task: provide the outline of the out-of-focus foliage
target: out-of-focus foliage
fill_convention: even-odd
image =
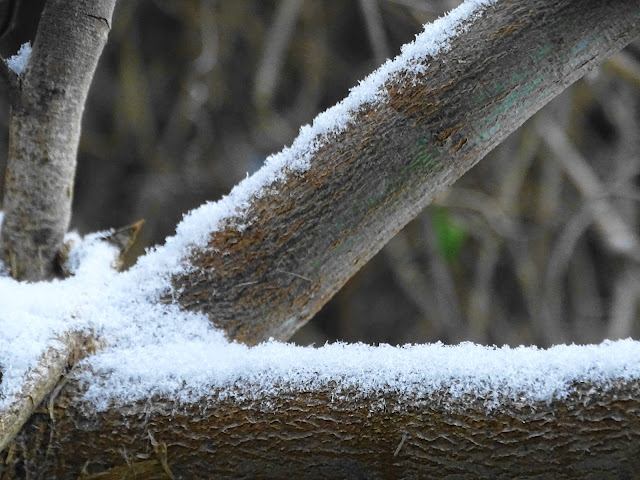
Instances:
[[[459,223],[451,219],[445,210],[441,208],[435,208],[433,218],[433,228],[436,236],[438,251],[439,254],[450,263],[454,263],[457,259],[467,237],[465,228]]]
[[[412,222],[343,289],[312,322],[294,337],[300,343],[334,340],[399,343],[436,341],[550,345],[559,342],[597,342],[605,338],[639,336],[638,301],[640,294],[640,246],[638,242],[640,150],[640,47],[636,42],[559,97],[499,147]],[[85,115],[77,176],[73,226],[83,232],[122,226],[143,217],[147,221],[137,253],[170,234],[183,213],[207,200],[216,200],[247,174],[258,168],[266,155],[291,143],[300,126],[345,96],[349,88],[420,31],[422,25],[458,3],[426,0],[245,0],[125,0],[118,4],[108,45],[95,78]],[[33,35],[39,2],[22,1],[22,26],[1,39],[0,49],[5,57]],[[8,109],[5,96],[0,122],[0,169],[5,164]]]

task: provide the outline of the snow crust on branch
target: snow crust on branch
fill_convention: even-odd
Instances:
[[[293,174],[303,174],[309,167],[312,156],[330,137],[346,130],[357,112],[365,105],[375,103],[388,93],[384,87],[392,76],[401,71],[413,76],[417,82],[417,75],[425,71],[424,61],[448,49],[452,38],[464,32],[473,18],[481,15],[487,6],[493,4],[497,0],[468,0],[447,15],[424,27],[424,31],[416,36],[414,41],[403,46],[400,55],[384,64],[351,89],[347,97],[332,107],[316,116],[312,125],[303,125],[292,145],[268,157],[262,168],[236,185],[229,194],[216,202],[209,202],[186,214],[177,228],[175,236],[167,242],[180,258],[184,258],[190,246],[205,246],[213,232],[226,222],[234,222],[241,231],[251,220],[242,215],[250,205],[251,199],[273,190],[278,182]],[[166,248],[162,256],[169,254]]]
[[[263,168],[240,183],[226,197],[188,213],[165,244],[148,252],[128,272],[118,273],[111,268],[116,251],[100,240],[105,232],[86,236],[69,235],[67,240],[76,242],[70,253],[70,267],[74,275],[68,279],[36,284],[20,283],[0,273],[0,366],[3,376],[0,386],[0,409],[12,404],[39,356],[64,332],[76,330],[94,333],[108,346],[83,361],[82,379],[87,384],[86,399],[100,409],[157,395],[169,395],[186,403],[210,394],[214,389],[231,396],[234,385],[247,384],[266,394],[276,394],[282,386],[301,389],[334,384],[343,389],[353,387],[364,394],[394,390],[416,398],[444,389],[454,396],[475,394],[491,408],[500,396],[530,402],[564,397],[574,382],[592,382],[605,388],[616,380],[640,379],[640,343],[626,340],[593,346],[558,346],[545,351],[534,348],[498,348],[464,344],[448,347],[441,344],[398,347],[336,344],[315,348],[269,342],[252,348],[227,342],[222,333],[215,330],[204,315],[181,311],[177,305],[160,304],[157,300],[171,288],[170,276],[192,267],[183,263],[191,247],[206,245],[210,234],[226,222],[233,221],[239,228],[251,219],[242,218],[252,198],[275,188],[275,184],[290,174],[304,174],[312,155],[328,137],[345,129],[360,106],[385,96],[384,83],[397,71],[419,74],[421,61],[447,48],[451,37],[461,31],[465,22],[495,0],[469,0],[454,11],[430,25],[394,59],[363,80],[343,101],[317,117],[312,126],[303,127],[293,145],[268,158]]]

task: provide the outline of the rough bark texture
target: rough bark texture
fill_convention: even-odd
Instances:
[[[426,61],[427,70],[414,85],[414,76],[400,72],[384,86],[389,94],[381,101],[362,108],[347,131],[334,136],[313,156],[310,169],[303,174],[291,175],[275,187],[274,192],[255,200],[244,219],[253,222],[241,233],[233,222],[213,233],[207,247],[193,251],[189,259],[195,267],[191,273],[174,278],[175,293],[171,299],[187,309],[206,312],[214,323],[226,331],[229,338],[252,344],[271,338],[284,339],[309,320],[360,267],[442,190],[446,188],[555,95],[631,41],[639,32],[640,6],[636,0],[605,2],[598,0],[529,1],[503,0],[486,9],[481,19],[474,20],[468,31],[453,40],[450,50]]]
[[[60,250],[70,219],[77,150],[80,136],[82,113],[92,78],[109,31],[115,0],[49,0],[43,13],[27,69],[20,75],[20,86],[12,101],[8,163],[5,176],[4,213],[1,235],[3,261],[10,269],[14,278],[33,281],[51,278],[56,273],[56,257]]]
[[[212,391],[210,396],[187,406],[163,397],[112,408],[107,412],[98,412],[78,399],[79,386],[72,378],[54,400],[53,410],[42,409],[34,415],[5,454],[0,470],[10,478],[73,478],[98,479],[147,478],[466,478],[631,479],[640,469],[640,382],[617,382],[608,392],[589,384],[575,385],[568,399],[547,404],[500,399],[500,407],[493,411],[484,408],[486,400],[470,396],[456,399],[439,391],[423,399],[387,392],[365,395],[357,391],[341,391],[339,383],[332,387],[302,391],[287,390],[274,396],[262,394],[252,385],[237,385],[225,392]],[[218,400],[220,393],[243,396],[247,400]]]

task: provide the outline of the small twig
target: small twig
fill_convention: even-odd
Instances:
[[[51,422],[55,425],[54,405],[57,397],[64,386],[68,381],[68,374],[64,374],[61,378],[60,381],[51,394],[49,398],[48,406],[48,410]]]
[[[15,467],[19,460],[17,453],[17,450],[15,442],[11,442],[6,456],[3,463],[3,471],[2,480],[10,480],[15,478]]]
[[[469,338],[476,342],[482,343],[486,343],[489,329],[491,322],[492,301],[493,295],[492,281],[498,262],[500,254],[500,245],[494,235],[484,234],[480,240],[480,244],[475,267],[475,272],[472,286],[469,293],[468,305],[467,310]]]
[[[302,275],[292,272],[286,271],[281,269],[277,269],[274,271],[281,273],[287,274],[301,279],[310,282],[312,282],[312,280]]]
[[[438,205],[451,208],[460,208],[479,211],[494,231],[503,237],[514,239],[521,237],[518,225],[509,218],[503,210],[499,202],[490,196],[478,190],[460,187],[451,187],[445,194],[440,196],[434,201],[434,205]]]
[[[612,303],[607,334],[607,338],[614,340],[629,337],[632,332],[633,323],[636,318],[638,299],[640,296],[640,271],[636,265],[630,265],[620,274],[615,283]]]
[[[407,438],[407,434],[405,432],[402,437],[393,455],[395,457],[398,455]]]
[[[121,270],[125,262],[124,261],[125,257],[135,243],[137,237],[145,223],[145,219],[141,219],[131,224],[123,227],[122,227],[104,237],[104,241],[116,247],[119,253],[116,261],[118,270]]]
[[[438,310],[441,305],[437,300],[434,292],[429,286],[429,282],[423,270],[415,263],[406,234],[402,229],[395,237],[388,242],[382,250],[392,274],[394,282],[401,290],[406,298],[413,302],[415,306],[419,308],[423,316],[427,318],[437,334],[445,329],[445,319],[448,317]]]
[[[215,15],[210,1],[202,0],[198,10],[198,19],[200,22],[200,31],[201,49],[200,54],[196,59],[194,64],[199,74],[204,75],[210,72],[218,62],[219,49],[218,42],[218,33],[215,22]]]
[[[51,425],[49,439],[46,456],[49,456],[53,449],[55,429],[55,422],[54,407],[55,401],[63,387],[67,384],[69,378],[68,373],[63,375],[60,381],[53,391],[50,395],[48,404],[48,408],[49,416],[51,421]]]
[[[172,472],[168,464],[167,449],[166,443],[162,442],[157,442],[151,433],[151,431],[148,431],[148,435],[155,453],[162,466],[165,473],[171,480],[175,480],[175,476]]]
[[[536,123],[536,128],[551,151],[555,160],[561,165],[578,190],[589,202],[595,216],[596,224],[606,243],[612,251],[625,255],[637,262],[640,262],[640,241],[633,231],[626,223],[607,199],[607,191],[600,180],[584,158],[569,142],[566,136],[550,117],[546,117]]]
[[[594,212],[585,204],[582,209],[569,220],[558,236],[551,250],[547,264],[544,284],[546,300],[541,303],[542,313],[541,332],[547,340],[556,342],[564,341],[564,334],[558,324],[558,319],[562,318],[561,309],[560,284],[561,276],[566,270],[577,243],[579,239],[593,221]]]
[[[599,334],[591,326],[605,318],[605,310],[598,280],[597,261],[593,251],[586,242],[582,242],[577,245],[571,261],[568,266],[566,278],[568,306],[572,315],[571,322],[572,331],[571,336],[574,341],[582,343],[596,343],[602,340],[602,330],[598,328]],[[564,318],[571,318],[566,314]]]
[[[271,103],[285,57],[286,48],[289,44],[303,4],[302,0],[285,0],[279,4],[275,19],[269,30],[265,45],[265,49],[254,82],[254,103],[260,107],[266,107]]]
[[[436,307],[440,315],[440,320],[449,340],[454,341],[462,340],[461,334],[464,330],[464,316],[462,312],[461,300],[456,291],[454,278],[450,266],[438,251],[436,236],[430,214],[433,210],[427,209],[421,217],[422,232],[427,253],[430,259],[429,277],[426,283],[433,285]]]
[[[360,0],[360,5],[365,21],[370,42],[376,62],[380,64],[390,57],[390,52],[382,18],[377,0]]]

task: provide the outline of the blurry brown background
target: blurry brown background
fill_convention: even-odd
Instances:
[[[297,342],[323,344],[326,340],[401,343],[470,341],[502,345],[600,342],[603,338],[639,337],[638,302],[640,295],[640,245],[638,228],[640,197],[640,45],[636,42],[564,93],[500,146],[406,227],[293,339]],[[82,233],[123,226],[140,218],[147,219],[137,253],[171,235],[182,214],[208,200],[216,200],[247,174],[258,169],[265,157],[291,143],[301,126],[345,96],[350,88],[422,30],[422,26],[460,2],[417,0],[128,0],[118,3],[110,39],[96,75],[86,110],[78,165],[73,227]],[[15,1],[14,21],[0,39],[0,52],[6,57],[14,53],[22,42],[33,40],[42,0]],[[6,161],[8,109],[5,90],[0,97],[0,172]]]

